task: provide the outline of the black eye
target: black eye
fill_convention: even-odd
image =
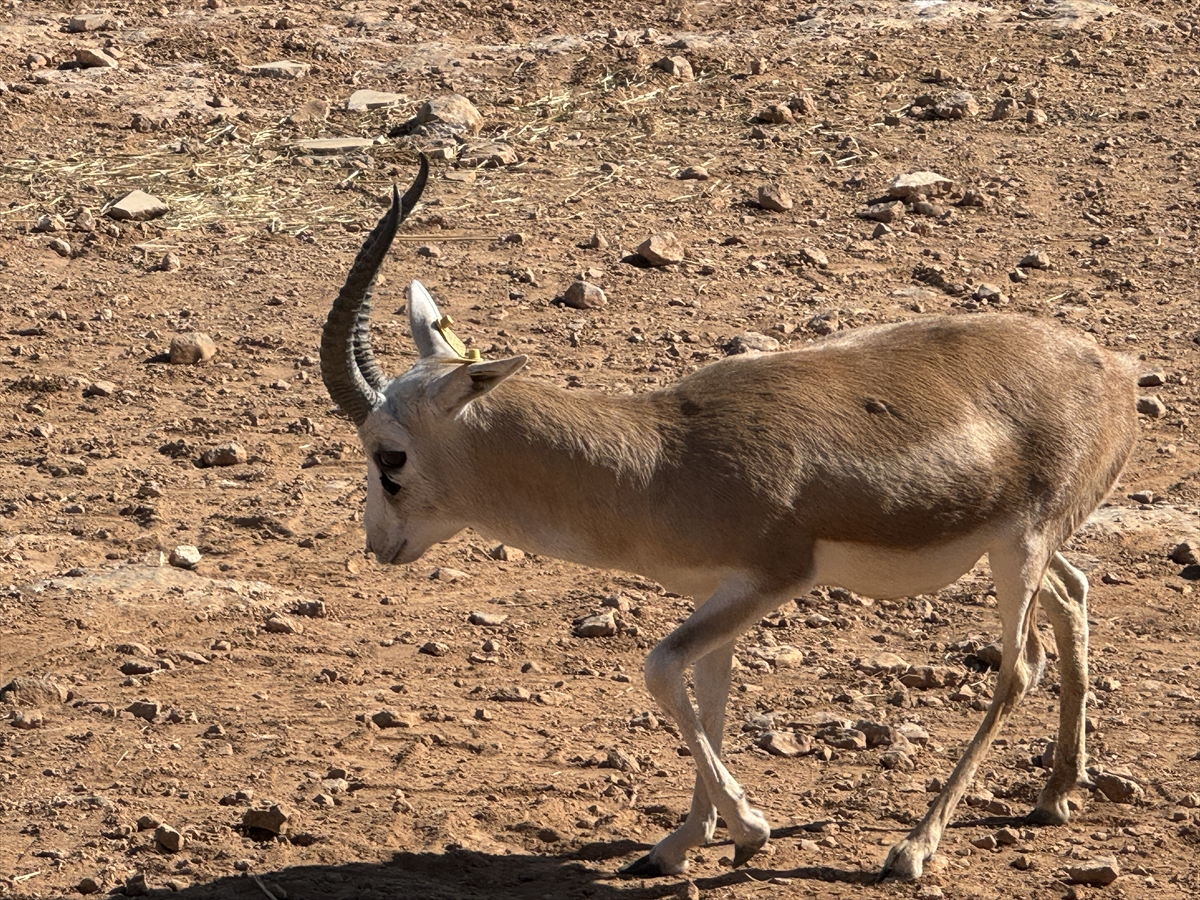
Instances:
[[[389,471],[396,471],[400,469],[405,465],[407,457],[405,451],[382,450],[377,453],[377,462],[381,469]]]
[[[380,478],[381,484],[388,493],[393,496],[398,493],[400,489],[400,485],[394,482],[385,474],[381,473]]]

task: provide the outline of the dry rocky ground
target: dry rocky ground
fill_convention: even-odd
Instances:
[[[0,42],[0,687],[18,679],[0,707],[0,898],[177,891],[189,897],[656,898],[660,897],[1189,898],[1200,892],[1200,683],[1196,561],[1174,547],[1200,536],[1197,444],[1200,12],[1193,3],[1077,0],[575,3],[558,0],[276,3],[134,1],[102,7],[3,0]],[[362,555],[363,460],[351,425],[333,411],[314,364],[320,325],[365,230],[378,218],[392,181],[410,179],[417,148],[436,157],[427,198],[402,232],[378,295],[374,345],[384,366],[400,372],[413,355],[402,311],[404,278],[421,277],[483,353],[529,353],[533,376],[578,391],[647,391],[736,349],[798,346],[832,331],[931,313],[1051,316],[1143,361],[1142,437],[1118,491],[1069,547],[1092,581],[1091,763],[1100,775],[1070,826],[1030,831],[1014,819],[1033,803],[1057,717],[1054,664],[1006,728],[922,885],[869,884],[887,849],[919,817],[983,715],[998,627],[986,564],[936,596],[881,603],[826,589],[797,599],[740,640],[726,741],[729,763],[779,830],[750,870],[729,870],[723,843],[696,852],[692,879],[622,880],[612,873],[671,829],[688,804],[694,769],[640,684],[643,653],[693,606],[633,574],[588,571],[463,534],[406,569],[384,569]],[[481,119],[431,121],[411,123],[425,101],[464,95]],[[632,251],[662,231],[676,235],[680,262],[650,268]],[[216,355],[196,365],[169,363],[173,338],[207,333]],[[895,177],[925,170],[944,176],[918,196],[878,203]],[[559,300],[576,278],[602,289],[607,305],[575,310]],[[153,218],[118,218],[117,200],[144,190]],[[1070,869],[1111,867],[1108,886],[1069,886]],[[577,637],[574,620],[600,611],[599,636]],[[791,739],[806,755],[775,756]]]

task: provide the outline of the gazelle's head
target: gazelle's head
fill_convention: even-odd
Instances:
[[[402,564],[417,560],[432,544],[448,539],[467,524],[461,510],[449,508],[447,487],[448,479],[470,478],[470,455],[462,443],[466,435],[457,423],[463,410],[526,365],[525,355],[494,361],[481,361],[476,353],[466,350],[452,333],[428,291],[417,281],[411,283],[408,306],[410,326],[420,357],[408,371],[395,379],[385,376],[372,353],[369,326],[373,285],[398,227],[419,201],[428,177],[428,162],[422,155],[419,174],[402,199],[394,188],[392,206],[366,239],[334,304],[324,328],[321,346],[321,374],[332,399],[356,424],[367,459],[366,545],[380,562]]]

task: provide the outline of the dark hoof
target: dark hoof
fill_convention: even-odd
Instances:
[[[1064,815],[1051,810],[1040,808],[1035,808],[1026,815],[1023,820],[1024,824],[1037,827],[1058,826],[1066,824],[1069,820],[1069,815]]]
[[[765,840],[754,844],[742,845],[736,845],[732,865],[733,868],[738,868],[744,865],[764,847],[767,841]]]
[[[651,854],[648,854],[628,864],[619,870],[619,874],[631,877],[651,878],[660,877],[670,874],[662,870],[657,861],[653,859]]]

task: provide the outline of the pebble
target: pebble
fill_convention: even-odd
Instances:
[[[764,732],[756,739],[755,744],[772,755],[788,758],[793,758],[810,753],[812,749],[811,739],[806,735],[798,735],[791,732],[770,730]]]
[[[915,765],[909,753],[899,749],[889,749],[880,756],[880,766],[885,769],[903,772],[911,772],[915,770]]]
[[[360,112],[390,107],[404,100],[404,95],[364,89],[353,92],[345,104],[345,110],[352,112]]]
[[[605,760],[600,764],[600,768],[609,768],[628,773],[638,773],[642,771],[641,766],[633,756],[618,748],[607,749]]]
[[[860,218],[885,224],[890,224],[898,221],[904,217],[905,213],[904,203],[898,202],[885,202],[872,204],[858,214]]]
[[[266,809],[249,809],[243,814],[242,825],[248,829],[262,829],[277,834],[282,834],[286,833],[291,816],[290,809],[280,804],[275,804]]]
[[[681,81],[692,81],[694,77],[693,69],[689,61],[684,56],[670,56],[661,59],[654,63],[654,67]]]
[[[470,576],[464,571],[449,567],[440,567],[432,572],[430,579],[448,583],[454,583],[468,580]]]
[[[609,637],[617,634],[617,626],[613,612],[606,611],[587,616],[575,621],[573,631],[574,635],[581,638],[604,637]]]
[[[138,676],[152,674],[158,671],[160,667],[156,664],[143,659],[129,659],[122,663],[118,670],[124,674],[130,676]]]
[[[179,852],[185,844],[185,840],[182,834],[174,828],[165,824],[159,824],[155,831],[155,840],[157,845],[168,852],[172,853]]]
[[[591,237],[583,246],[587,249],[594,249],[599,250],[606,249],[610,244],[599,230],[594,231]]]
[[[201,560],[201,553],[195,546],[189,545],[179,545],[171,551],[169,559],[170,565],[180,568],[192,570],[198,566]]]
[[[979,108],[978,104],[972,93],[965,91],[959,91],[950,95],[940,102],[928,109],[927,118],[949,120],[958,120],[972,117],[978,114]]]
[[[380,729],[403,728],[411,728],[415,723],[415,717],[410,714],[402,714],[390,708],[385,708],[373,714],[370,720]]]
[[[1026,123],[1036,126],[1044,126],[1048,120],[1048,116],[1046,112],[1038,108],[1031,108],[1026,111],[1025,118]]]
[[[710,176],[706,168],[702,166],[688,166],[680,172],[678,178],[681,180],[693,180],[704,181],[709,180]]]
[[[776,104],[768,107],[759,112],[756,117],[758,121],[769,124],[788,124],[796,122],[792,111],[788,105],[780,104]]]
[[[855,660],[853,667],[869,675],[881,675],[885,674],[900,675],[908,671],[909,663],[897,654],[885,651],[868,657],[862,657]]]
[[[434,641],[430,641],[423,644],[418,650],[420,654],[438,657],[443,657],[449,652],[450,648],[446,644]]]
[[[1137,412],[1152,418],[1160,418],[1167,413],[1167,408],[1163,402],[1158,396],[1152,395],[1149,396],[1139,397],[1137,401]]]
[[[60,256],[64,258],[70,258],[72,253],[72,248],[69,242],[60,238],[54,238],[48,242],[48,247]]]
[[[794,203],[789,193],[782,186],[772,185],[763,185],[758,188],[757,202],[760,207],[775,212],[785,212],[793,208]]]
[[[525,688],[518,686],[501,688],[492,694],[490,699],[495,702],[528,702],[531,698],[531,693]]]
[[[117,28],[120,23],[106,13],[91,13],[72,17],[68,22],[67,29],[69,33],[80,33]]]
[[[86,876],[79,881],[76,887],[78,893],[86,895],[96,893],[102,890],[102,883],[95,878],[90,876]]]
[[[1050,268],[1051,262],[1048,254],[1042,250],[1032,250],[1025,255],[1018,264],[1018,267],[1024,269],[1035,269],[1042,270]]]
[[[459,94],[452,93],[428,100],[423,104],[414,120],[416,125],[421,126],[437,125],[454,133],[478,134],[484,119],[476,107],[465,97]]]
[[[783,645],[778,648],[771,659],[772,664],[778,669],[783,669],[800,668],[804,666],[806,661],[805,654],[797,648],[787,645]]]
[[[1156,371],[1142,374],[1137,381],[1138,387],[1157,387],[1164,384],[1164,379],[1162,373]]]
[[[1018,104],[1015,98],[1007,97],[1002,97],[997,100],[989,117],[990,121],[1001,121],[1016,116],[1019,110]]]
[[[118,60],[102,50],[94,48],[80,48],[75,50],[75,58],[82,68],[119,68]]]
[[[199,332],[191,332],[178,335],[172,338],[169,352],[171,364],[180,365],[191,365],[206,362],[212,359],[216,352],[216,344],[209,335]]]
[[[42,214],[31,230],[35,233],[51,233],[66,230],[66,222],[59,215],[52,216],[48,214]]]
[[[830,726],[817,732],[816,737],[836,749],[849,750],[865,750],[867,746],[866,736],[856,729],[837,726]]]
[[[994,836],[998,844],[1002,846],[1012,846],[1020,842],[1021,836],[1019,832],[1015,829],[1010,827],[1006,827],[995,832]]]
[[[584,310],[589,309],[598,309],[604,307],[607,303],[606,295],[600,287],[585,281],[577,280],[570,284],[562,296],[562,301],[564,305],[574,309]]]
[[[987,283],[981,283],[975,290],[972,295],[973,299],[981,302],[1002,305],[1006,304],[1010,301],[1007,296],[998,285]]]
[[[673,232],[661,232],[652,235],[641,243],[637,248],[636,253],[652,267],[663,267],[682,262],[685,256],[685,252],[682,244]]]
[[[283,634],[299,634],[303,633],[303,626],[298,622],[285,615],[277,614],[272,616],[265,622],[264,627],[268,633]]]
[[[245,463],[248,457],[245,449],[239,443],[231,442],[203,452],[198,459],[199,468],[222,467],[227,467]]]
[[[797,252],[798,259],[802,264],[822,269],[828,268],[829,264],[828,256],[821,250],[817,248],[805,247],[801,247]]]
[[[1120,876],[1120,870],[1115,858],[1097,858],[1080,864],[1067,867],[1068,878],[1071,883],[1099,886],[1105,886],[1114,882]]]
[[[168,205],[158,198],[139,189],[135,189],[127,194],[109,208],[106,213],[111,218],[124,221],[148,221],[165,215],[169,210]]]
[[[249,67],[249,71],[252,76],[285,79],[295,79],[307,75],[310,70],[310,66],[304,63],[287,60],[282,60],[253,65]]]
[[[135,701],[126,707],[126,711],[139,718],[152,722],[158,717],[162,709],[161,702],[154,700],[143,700]]]
[[[939,196],[950,190],[953,186],[952,180],[935,172],[929,171],[920,171],[897,176],[887,188],[887,195],[892,198],[904,200],[915,199],[920,195],[927,197]]]
[[[34,730],[43,727],[44,723],[44,719],[42,711],[38,710],[19,710],[12,722],[12,726],[21,730]]]
[[[730,355],[736,355],[751,352],[771,352],[779,350],[781,345],[775,338],[757,332],[749,331],[731,338],[724,346],[725,352]]]
[[[518,548],[503,544],[497,544],[488,551],[489,557],[497,561],[514,562],[519,562],[525,558],[525,553]]]

